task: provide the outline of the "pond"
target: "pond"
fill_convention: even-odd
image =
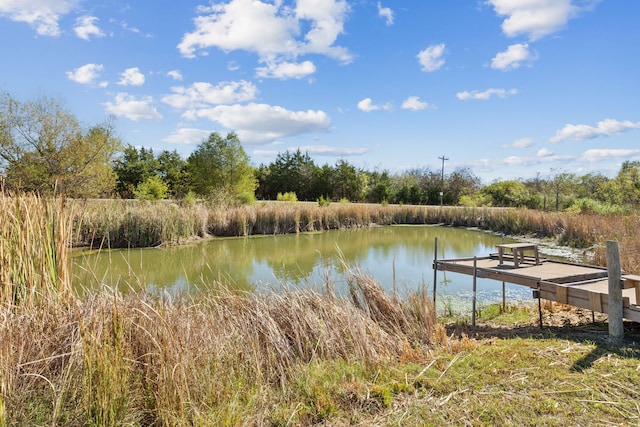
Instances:
[[[389,293],[396,291],[401,295],[409,290],[425,286],[432,295],[434,274],[432,266],[436,236],[438,240],[438,259],[489,255],[502,240],[501,236],[481,231],[435,226],[389,226],[314,233],[209,239],[193,245],[160,249],[156,248],[102,251],[73,257],[75,288],[90,288],[103,284],[123,290],[140,288],[171,293],[212,287],[222,283],[253,292],[273,291],[285,287],[313,287],[319,289],[328,281],[339,291],[346,289],[346,280],[343,274],[343,262],[350,267],[357,267],[372,277]],[[472,296],[472,277],[463,275],[437,272],[437,301],[450,306],[466,305]],[[485,279],[477,279],[477,300],[483,304],[502,301],[502,282]],[[507,300],[512,302],[531,301],[531,291],[525,287],[507,284],[506,291]]]

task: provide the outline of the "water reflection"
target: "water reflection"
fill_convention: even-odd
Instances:
[[[340,257],[350,266],[358,266],[373,277],[387,290],[413,288],[424,285],[432,288],[433,277],[434,241],[438,237],[438,258],[448,258],[486,255],[494,250],[496,244],[500,243],[501,237],[483,232],[462,229],[424,226],[394,226],[294,235],[261,236],[244,238],[215,239],[184,247],[157,249],[118,250],[74,257],[74,274],[77,286],[91,287],[102,283],[125,290],[131,286],[173,292],[194,287],[205,288],[221,282],[246,290],[261,290],[284,284],[298,286],[321,286],[329,275],[336,287],[345,286]],[[444,295],[460,295],[470,292],[471,277],[450,273],[438,275],[438,292]],[[487,280],[478,280],[480,298],[484,293],[491,298],[501,295],[501,283]],[[524,296],[525,288],[508,288],[512,298]]]

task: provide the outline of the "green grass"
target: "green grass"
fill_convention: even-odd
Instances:
[[[640,392],[640,382],[637,375],[639,349],[621,350],[591,343],[557,338],[517,338],[482,341],[475,350],[459,353],[444,367],[432,366],[414,385],[418,391],[414,398],[402,401],[403,409],[389,415],[390,425],[397,421],[398,425],[443,425],[465,423],[469,425],[588,425],[599,424],[634,425],[638,423],[640,411],[636,403]]]

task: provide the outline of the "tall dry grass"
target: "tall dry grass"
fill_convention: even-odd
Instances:
[[[80,300],[73,306],[57,304],[40,305],[18,312],[3,311],[0,326],[0,375],[6,423],[10,425],[135,425],[260,425],[273,423],[271,408],[291,385],[300,366],[321,361],[338,360],[375,364],[393,360],[429,360],[432,348],[449,342],[443,327],[437,323],[432,305],[426,294],[418,293],[403,301],[393,300],[369,277],[353,269],[350,275],[353,299],[337,297],[330,293],[285,291],[257,297],[225,291],[215,295],[176,296],[170,299],[156,299],[144,294],[95,293]],[[301,414],[296,423],[307,424]]]
[[[0,191],[0,305],[30,305],[42,300],[49,301],[66,297],[70,294],[71,279],[67,259],[73,215],[66,207],[63,199],[48,200],[35,196],[9,197]]]
[[[92,200],[90,201],[74,201],[74,231],[72,235],[74,246],[87,245],[93,247],[149,247],[167,244],[180,244],[192,238],[205,236],[208,232],[208,228],[210,211],[204,205],[189,205],[181,206],[163,201],[155,202],[132,200]]]

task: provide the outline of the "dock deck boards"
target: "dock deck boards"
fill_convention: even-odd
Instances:
[[[539,289],[541,298],[561,303],[605,313],[608,313],[608,273],[606,268],[547,260],[543,259],[536,265],[534,260],[530,259],[516,266],[512,263],[500,263],[497,255],[493,254],[488,256],[475,258],[476,268],[476,277],[492,279],[529,287],[533,289]],[[635,287],[640,285],[636,284],[622,290],[623,300],[623,318],[636,322],[640,322],[639,292]],[[435,260],[433,267],[441,271],[447,271],[470,275],[474,274],[474,258],[452,259]],[[629,283],[637,283],[632,279],[638,276],[622,274],[622,278],[629,277]]]

